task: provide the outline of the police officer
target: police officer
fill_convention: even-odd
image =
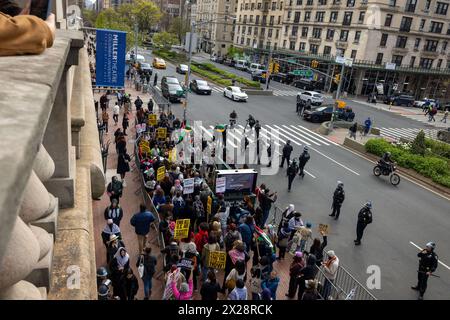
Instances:
[[[267,166],[267,167],[271,167],[272,161],[272,144],[270,140],[268,143],[268,145],[266,151],[267,151],[267,155],[269,162]]]
[[[354,240],[355,245],[360,245],[364,230],[368,224],[372,223],[372,211],[371,213],[372,204],[369,200],[359,212],[358,215],[357,228],[356,232],[357,234],[357,238],[358,239]]]
[[[340,209],[345,198],[345,193],[343,188],[344,184],[340,181],[338,181],[337,187],[333,195],[333,200],[332,207],[333,211],[332,212],[329,216],[335,217],[335,220],[338,220],[340,213]]]
[[[295,159],[293,159],[287,170],[288,182],[288,192],[290,192],[292,183],[299,169]]]
[[[291,141],[289,140],[288,139],[285,145],[282,150],[282,161],[280,165],[280,167],[281,169],[284,165],[284,161],[287,160],[287,164],[289,167],[290,161],[290,156],[293,150],[293,148],[290,144]]]
[[[438,263],[438,256],[434,251],[436,246],[434,242],[428,242],[425,249],[424,249],[416,255],[420,258],[419,264],[418,277],[418,282],[416,286],[410,287],[414,290],[419,291],[419,295],[418,299],[423,301],[423,296],[426,290],[427,286],[428,277],[437,269]]]
[[[301,176],[303,180],[304,176],[304,168],[306,164],[309,160],[310,159],[310,155],[308,151],[308,147],[306,146],[305,146],[302,153],[299,157],[299,176]]]
[[[259,120],[256,120],[255,124],[255,128],[256,138],[259,139],[259,133],[261,129],[261,124],[260,126]]]

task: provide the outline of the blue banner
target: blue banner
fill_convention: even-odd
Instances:
[[[126,32],[112,30],[96,29],[96,86],[115,87],[124,87],[125,71],[126,34]]]

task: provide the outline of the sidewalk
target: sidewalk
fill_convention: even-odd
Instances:
[[[127,173],[125,178],[126,184],[120,204],[124,212],[124,216],[121,222],[120,227],[124,243],[130,256],[130,266],[138,279],[139,285],[139,291],[135,298],[142,300],[144,296],[143,287],[143,283],[138,274],[136,264],[138,253],[137,239],[133,228],[129,222],[133,214],[139,211],[139,206],[143,201],[141,190],[140,175],[139,169],[134,167],[134,159],[130,162],[131,172]],[[104,210],[110,203],[109,198],[106,193],[99,200],[94,202],[93,207],[94,215],[95,248],[96,254],[96,262],[97,268],[101,266],[106,266],[106,250],[100,235],[106,223],[104,219]],[[123,114],[123,109],[119,116],[119,121],[117,126],[115,126],[112,117],[112,108],[116,100],[110,100],[108,112],[110,116],[109,131],[104,138],[104,141],[111,141],[110,145],[107,164],[107,184],[111,181],[111,177],[115,175],[120,179],[120,175],[116,174],[117,162],[117,156],[114,143],[114,131],[121,126]],[[160,252],[161,248],[158,247],[157,234],[154,228],[152,228],[149,237],[149,242],[152,248],[152,254],[157,257],[158,262],[154,279],[152,291],[151,300],[161,300],[164,288],[164,275],[162,272],[162,256]],[[285,295],[288,291],[289,277],[289,269],[292,258],[289,254],[286,254],[286,260],[274,262],[274,270],[276,270],[281,280],[277,292],[277,299],[282,300],[286,299]],[[130,116],[130,126],[127,132],[127,150],[130,156],[133,154],[135,138],[134,118],[135,114],[134,103],[133,106],[132,116]],[[145,109],[150,95],[138,92],[132,88],[127,83],[126,92],[131,94],[132,100],[138,95],[143,99]],[[201,282],[199,276],[198,281],[198,291],[194,292],[193,300],[201,300],[200,294]],[[219,271],[217,275],[218,282],[221,286],[223,282],[223,271]],[[251,258],[247,268],[248,276],[248,282],[250,279]],[[219,294],[219,300],[226,300],[226,296]],[[99,100],[100,94],[96,93],[94,99]],[[249,288],[249,281],[246,286]]]
[[[423,123],[433,127],[442,128],[446,128],[450,126],[450,120],[447,121],[447,123],[440,122],[443,115],[443,111],[438,111],[437,115],[435,116],[436,122],[428,122],[428,117],[423,115],[422,108],[393,106],[391,108],[389,105],[382,103],[369,103],[359,98],[348,98],[348,100],[371,107],[379,110],[383,110],[388,112],[397,114]]]

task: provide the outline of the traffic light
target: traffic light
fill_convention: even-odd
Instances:
[[[317,68],[319,66],[319,62],[316,60],[312,60],[311,63],[311,67],[313,68]]]
[[[334,78],[334,81],[337,85],[340,81],[340,77],[341,78],[340,74],[336,74]]]
[[[276,64],[275,62],[273,72],[276,73],[280,72],[279,71],[280,66],[277,62]]]
[[[269,73],[272,73],[274,69],[274,63],[272,62],[269,63],[269,68],[268,69]]]

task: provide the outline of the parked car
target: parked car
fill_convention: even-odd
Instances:
[[[248,95],[244,92],[242,91],[240,87],[232,86],[228,86],[230,87],[226,87],[223,92],[224,97],[230,98],[231,100],[236,101],[245,101],[245,103],[248,99]]]
[[[168,102],[179,102],[181,98],[185,97],[185,95],[184,91],[177,78],[172,76],[163,76],[161,82],[161,90],[163,97],[164,97],[170,101]]]
[[[190,89],[194,92],[198,94],[202,94],[211,95],[212,90],[211,88],[205,80],[192,80],[190,83]]]
[[[223,56],[219,56],[216,58],[216,62],[222,64],[223,64],[225,59],[224,58]]]
[[[230,58],[226,58],[223,63],[224,64],[228,66],[234,67],[236,62],[234,59]]]
[[[271,79],[278,82],[286,84],[291,84],[294,80],[294,75],[282,73],[276,73],[271,75]]]
[[[384,103],[389,104],[392,102],[393,105],[397,106],[401,106],[403,105],[408,107],[412,107],[414,103],[414,97],[410,95],[404,94],[400,94],[396,95],[391,95],[384,99]]]
[[[241,70],[245,70],[243,71],[247,70],[248,65],[249,67],[249,62],[245,60],[237,60],[234,66],[236,69]]]
[[[319,122],[330,121],[332,117],[333,111],[333,106],[327,105],[329,106],[322,106],[310,109],[311,110],[305,110],[303,113],[303,118],[306,120],[313,122]]]
[[[137,63],[138,62],[145,62],[145,57],[143,55],[137,54],[138,55],[135,55]],[[131,52],[128,52],[126,55],[126,59],[125,57],[126,62],[130,62],[131,60]]]
[[[320,91],[324,89],[324,82],[322,81],[315,81],[307,79],[299,79],[301,80],[297,80],[293,81],[292,85],[297,88],[309,91]]]
[[[431,106],[434,107],[436,104],[436,100],[432,99],[422,99],[424,100],[414,101],[414,102],[413,106],[418,108],[422,108],[425,103],[428,100],[429,101]]]
[[[305,92],[298,93],[297,96],[297,101],[303,101],[307,104],[313,105],[316,106],[320,106],[323,102],[324,101],[323,97],[320,93],[313,91],[303,91]]]
[[[187,73],[189,68],[188,67],[187,65],[183,64],[178,64],[176,68],[176,72],[180,74],[185,74]]]
[[[247,72],[252,73],[257,71],[261,71],[265,70],[265,66],[257,63],[251,63],[247,69]]]
[[[166,63],[164,59],[159,58],[155,57],[153,60],[152,64],[154,68],[159,69],[166,69]]]
[[[210,61],[217,62],[217,56],[214,55],[210,57]]]
[[[151,75],[152,75],[153,69],[149,63],[139,62],[138,65],[138,70],[139,72],[148,73]]]

